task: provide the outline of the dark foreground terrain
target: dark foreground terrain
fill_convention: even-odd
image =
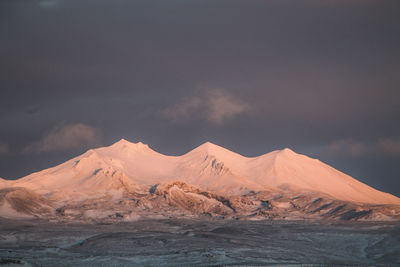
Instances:
[[[275,221],[244,221],[204,219],[183,219],[141,220],[127,223],[103,224],[52,223],[33,220],[19,221],[0,219],[0,264],[10,264],[14,266],[119,266],[145,265],[150,266],[164,265],[171,266],[194,265],[275,265],[302,266],[347,265],[400,266],[400,223],[365,223],[361,222],[343,223],[323,223]]]

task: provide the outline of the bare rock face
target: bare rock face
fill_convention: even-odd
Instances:
[[[192,191],[188,189],[187,191],[188,187],[185,183],[181,188],[179,183],[168,187],[166,198],[169,204],[175,206],[184,210],[189,211],[195,214],[207,214],[226,215],[232,213],[232,210],[227,207],[217,200],[211,197],[208,197],[207,194],[202,194],[196,190]]]
[[[47,200],[46,198],[35,193],[25,188],[20,188],[6,188],[0,189],[0,214],[6,217],[16,218],[23,217],[38,217],[51,216],[54,211],[51,201]]]
[[[296,153],[289,149],[273,152],[253,158],[248,158],[210,143],[206,143],[181,156],[166,156],[158,153],[141,143],[136,144],[122,140],[110,146],[89,151],[58,166],[12,181],[0,180],[0,217],[32,216],[57,220],[131,221],[141,218],[199,217],[206,216],[229,219],[260,220],[264,219],[307,220],[400,220],[400,199],[392,195],[378,191],[319,161]]]
[[[375,205],[342,201],[336,200],[326,195],[307,192],[263,191],[227,197],[203,190],[197,187],[181,181],[175,181],[164,185],[151,186],[146,193],[142,192],[136,192],[132,186],[127,190],[123,189],[118,197],[107,195],[96,198],[72,201],[58,204],[50,201],[44,197],[23,188],[9,188],[0,190],[0,206],[3,207],[0,211],[4,213],[4,207],[8,208],[8,214],[15,217],[32,216],[54,220],[107,221],[127,221],[142,218],[194,217],[205,216],[228,219],[255,220],[339,220],[344,221],[367,220],[400,220],[400,205]]]

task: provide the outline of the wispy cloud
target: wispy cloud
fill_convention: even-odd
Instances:
[[[88,125],[80,123],[76,123],[56,127],[46,134],[39,140],[26,146],[23,152],[26,153],[36,153],[56,151],[70,151],[75,149],[92,147],[100,144],[100,135],[98,131],[94,128]]]
[[[398,140],[387,138],[383,138],[373,142],[364,142],[358,141],[351,139],[346,139],[338,140],[333,142],[325,148],[325,152],[336,155],[341,155],[355,157],[361,157],[373,155],[385,155],[400,156],[400,140]]]
[[[211,90],[213,91],[208,91],[206,100],[206,104],[208,108],[206,109],[207,119],[212,122],[218,124],[222,124],[226,121],[228,121],[232,119],[238,115],[244,113],[249,107],[249,105],[241,100],[226,92],[221,90]]]
[[[184,97],[176,104],[162,110],[162,114],[169,119],[175,121],[185,121],[197,117],[204,119],[214,124],[220,125],[232,120],[239,115],[248,111],[249,107],[247,103],[223,89],[204,89],[201,95],[198,95],[190,97]]]
[[[348,156],[358,157],[364,155],[368,152],[368,147],[364,144],[360,142],[350,139],[345,139],[341,140],[336,140],[326,147],[326,151],[331,154],[338,154]]]
[[[59,2],[58,0],[44,0],[39,2],[39,6],[45,8],[53,8],[58,7],[56,6],[60,3]]]
[[[9,150],[9,145],[6,143],[0,142],[0,155],[4,155],[8,154]]]
[[[386,139],[382,139],[378,141],[377,145],[379,149],[383,152],[387,154],[396,155],[400,155],[400,140]]]
[[[199,97],[184,97],[179,103],[173,106],[165,108],[162,112],[166,117],[174,121],[180,121],[185,120],[191,117],[195,111],[196,111],[201,108],[203,104],[203,100]]]

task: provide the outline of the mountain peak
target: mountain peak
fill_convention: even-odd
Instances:
[[[217,145],[207,141],[207,142],[204,143],[191,151],[188,153],[198,153],[216,156],[226,155],[231,154],[235,154],[235,153],[229,150]]]
[[[111,173],[115,170],[122,172],[135,183],[144,186],[172,181],[178,178],[194,185],[221,192],[223,194],[230,194],[232,189],[240,192],[245,188],[253,190],[262,190],[266,188],[280,188],[280,186],[288,186],[306,191],[318,191],[341,200],[382,204],[400,204],[400,199],[373,189],[338,171],[319,161],[297,153],[288,148],[276,151],[257,157],[246,157],[210,142],[206,142],[189,152],[181,156],[168,156],[158,153],[142,142],[134,143],[122,139],[108,147],[91,150],[79,157],[46,171],[33,174],[13,183],[17,185],[23,184],[33,188],[47,188],[48,192],[59,189],[65,182],[70,183],[79,188],[80,184],[75,182],[80,179],[87,179],[88,175],[97,181],[103,177],[98,175],[102,171]],[[6,187],[0,179],[1,187]]]
[[[141,142],[134,143],[134,142],[127,141],[126,139],[122,139],[109,146],[109,148],[113,150],[124,151],[149,151],[151,150],[148,145]]]
[[[279,151],[280,156],[281,155],[285,155],[290,156],[296,155],[298,154],[289,148],[285,148]]]
[[[120,139],[120,140],[113,144],[112,146],[122,146],[139,147],[144,147],[142,148],[146,147],[148,148],[149,146],[148,145],[141,142],[140,141],[136,143],[128,141],[125,139]]]
[[[223,148],[219,146],[208,141],[204,143],[199,146],[198,148],[201,148],[206,150],[210,150],[214,149]]]

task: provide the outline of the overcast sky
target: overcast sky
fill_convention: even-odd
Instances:
[[[135,142],[142,141],[161,153],[176,155],[183,154],[207,140],[247,156],[255,156],[286,147],[316,158],[380,190],[400,195],[400,1],[343,0],[305,1],[281,0],[251,1],[219,0],[145,1],[1,0],[0,6],[0,177],[14,179],[63,162],[93,147],[109,145],[122,138]]]

